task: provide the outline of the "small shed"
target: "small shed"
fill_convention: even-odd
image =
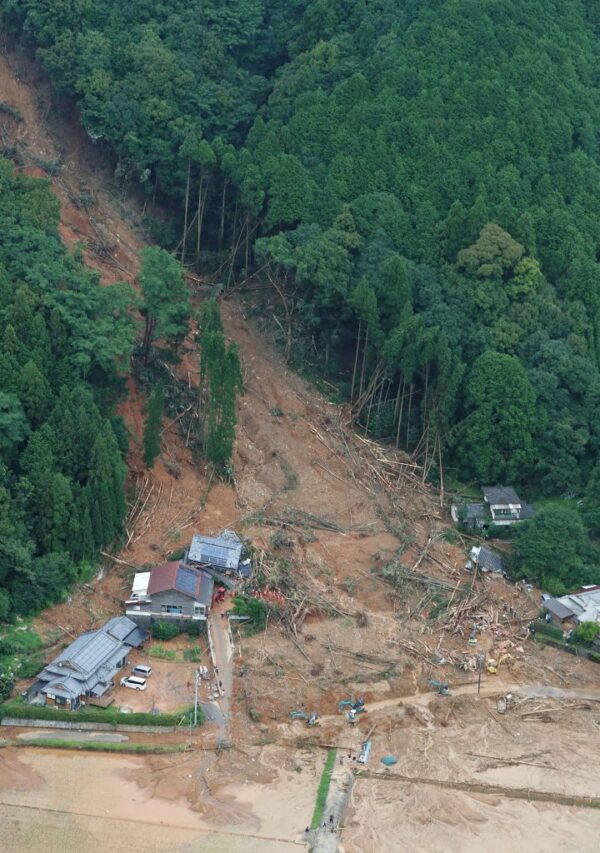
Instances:
[[[559,625],[571,619],[574,619],[576,614],[560,600],[555,598],[548,598],[543,603],[543,609],[551,615],[552,621]]]
[[[484,546],[476,546],[471,549],[470,553],[472,564],[483,572],[491,572],[500,573],[504,571],[504,561],[500,555]]]

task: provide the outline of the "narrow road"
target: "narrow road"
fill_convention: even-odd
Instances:
[[[229,742],[231,700],[233,685],[233,648],[228,620],[221,617],[221,610],[226,608],[222,605],[213,607],[208,619],[208,625],[214,664],[218,672],[216,679],[221,681],[223,696],[217,701],[203,703],[207,717],[221,726],[223,740]]]

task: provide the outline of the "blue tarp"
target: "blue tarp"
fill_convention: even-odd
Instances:
[[[385,755],[387,756],[382,757],[380,761],[386,766],[390,766],[396,764],[397,760],[394,756],[390,755]]]

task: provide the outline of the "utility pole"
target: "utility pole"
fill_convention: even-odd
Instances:
[[[480,692],[482,671],[485,659],[485,654],[481,653],[478,656],[478,687],[477,692],[479,697]]]
[[[197,668],[195,672],[195,689],[194,712],[194,726],[197,727],[198,709],[198,693],[200,681],[201,677],[199,668]]]

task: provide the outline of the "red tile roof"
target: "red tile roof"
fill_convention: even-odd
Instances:
[[[151,571],[149,583],[147,591],[148,595],[156,594],[167,590],[171,590],[175,588],[176,576],[179,565],[179,561],[173,561],[154,567]]]
[[[151,571],[147,592],[149,596],[167,591],[176,590],[196,600],[204,603],[207,607],[211,606],[214,582],[211,575],[198,569],[177,561],[173,561],[154,567]]]

